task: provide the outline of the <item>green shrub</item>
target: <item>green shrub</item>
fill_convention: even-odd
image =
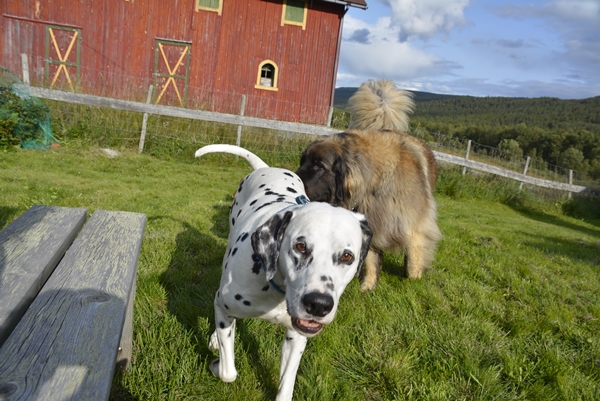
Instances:
[[[32,98],[22,99],[14,93],[10,87],[4,86],[0,86],[0,147],[5,149],[21,145],[24,146],[31,143],[42,142],[46,145],[46,138],[47,134],[43,128],[43,124],[47,125],[49,131],[49,110],[48,106],[37,98]]]

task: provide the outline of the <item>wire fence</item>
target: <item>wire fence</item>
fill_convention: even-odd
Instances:
[[[420,129],[414,129],[411,133],[427,142],[432,149],[459,156],[520,173],[526,172],[527,175],[547,180],[564,183],[568,183],[595,188],[600,188],[600,182],[589,179],[585,173],[548,163],[541,159],[533,158],[501,149],[484,145],[467,139],[450,136],[438,133],[424,131]]]

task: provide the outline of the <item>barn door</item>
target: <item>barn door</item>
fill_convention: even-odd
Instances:
[[[182,107],[186,100],[188,85],[191,44],[180,42],[161,40],[157,39],[155,49],[155,60],[154,83],[156,90],[156,104],[176,104]]]
[[[50,83],[50,87],[58,86],[63,88],[67,85],[73,92],[75,83],[79,81],[80,65],[81,37],[81,29],[46,25],[46,52],[45,69],[46,77]]]

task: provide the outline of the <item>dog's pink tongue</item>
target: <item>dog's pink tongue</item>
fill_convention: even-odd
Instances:
[[[306,320],[298,319],[298,323],[303,326],[305,327],[312,328],[319,328],[321,325],[318,323],[314,321],[310,320]]]

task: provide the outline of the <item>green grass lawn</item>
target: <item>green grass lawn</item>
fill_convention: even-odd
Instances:
[[[446,176],[442,169],[439,181],[444,190],[437,194],[440,228],[444,234],[433,267],[419,282],[400,279],[400,259],[386,255],[383,274],[376,292],[360,293],[358,280],[348,286],[335,321],[319,336],[310,340],[300,365],[295,390],[295,400],[594,400],[600,398],[600,221],[584,221],[562,215],[557,207],[539,208],[495,201],[475,190],[461,191],[459,178]],[[17,151],[0,153],[0,228],[5,226],[34,204],[42,204],[140,212],[148,216],[140,258],[134,315],[134,350],[131,370],[115,378],[111,400],[274,400],[278,385],[279,359],[283,328],[257,320],[240,320],[236,336],[236,359],[239,375],[234,383],[224,384],[211,375],[206,365],[216,356],[206,346],[214,325],[213,298],[220,280],[220,267],[228,233],[227,216],[232,194],[250,168],[245,161],[218,156],[196,161],[166,161],[130,152],[112,160],[98,152],[65,148],[50,152]]]

